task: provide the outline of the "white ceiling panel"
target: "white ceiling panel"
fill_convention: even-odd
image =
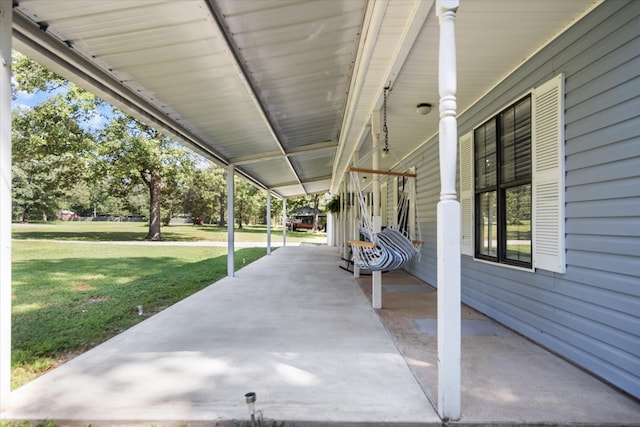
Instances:
[[[381,109],[384,86],[392,87],[388,100],[389,143],[401,159],[438,131],[437,59],[439,27],[432,0],[119,0],[14,0],[14,44],[17,49],[141,119],[160,128],[220,164],[236,163],[238,173],[260,187],[270,189],[281,198],[336,189],[355,150],[367,151],[371,143],[370,118],[373,111]],[[524,60],[596,4],[599,0],[461,0],[456,21],[458,72],[458,111],[465,110]],[[420,101],[433,104],[432,114],[419,117],[414,108]],[[392,159],[386,158],[381,167],[393,167]]]
[[[262,176],[265,174],[271,174],[275,171],[278,171],[277,177],[272,180],[270,188],[301,184],[300,183],[296,176],[292,171],[287,161],[282,157],[277,157],[259,161],[248,162],[245,164],[240,166],[249,173],[254,176]]]

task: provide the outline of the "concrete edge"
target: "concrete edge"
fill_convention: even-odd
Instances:
[[[337,420],[331,421],[278,420],[265,419],[260,422],[256,422],[256,427],[374,427],[489,427],[618,427],[622,426],[635,427],[640,427],[640,423],[628,424],[613,423],[555,422],[476,422],[430,422],[426,423],[406,422],[342,422]],[[47,425],[46,423],[53,422],[56,427],[193,427],[251,427],[251,422],[247,420],[120,420],[58,420],[24,419],[2,419],[0,421],[10,426],[14,423],[19,424],[27,422],[34,426]]]

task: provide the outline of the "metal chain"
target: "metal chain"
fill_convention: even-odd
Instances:
[[[384,142],[384,146],[383,150],[384,152],[388,152],[389,148],[388,143],[388,138],[387,115],[387,95],[389,90],[390,92],[390,88],[386,87],[384,88],[383,103],[383,122]]]

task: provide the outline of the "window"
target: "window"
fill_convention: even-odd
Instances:
[[[563,274],[566,270],[564,194],[564,75],[560,74],[535,89],[470,132],[460,137],[460,152],[461,254],[497,263],[546,270]]]
[[[527,96],[484,123],[474,131],[475,209],[476,224],[475,255],[478,258],[526,267],[531,267],[532,251],[531,157],[531,97]]]

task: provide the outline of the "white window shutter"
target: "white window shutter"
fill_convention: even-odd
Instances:
[[[473,132],[469,132],[461,137],[459,141],[460,198],[461,208],[461,240],[460,245],[462,255],[474,256],[473,214],[474,177],[473,162],[474,157],[473,142]]]
[[[565,196],[564,114],[564,75],[560,74],[533,91],[532,104],[532,149],[533,169],[532,173],[533,239],[533,267],[563,274],[566,270],[565,239]]]

